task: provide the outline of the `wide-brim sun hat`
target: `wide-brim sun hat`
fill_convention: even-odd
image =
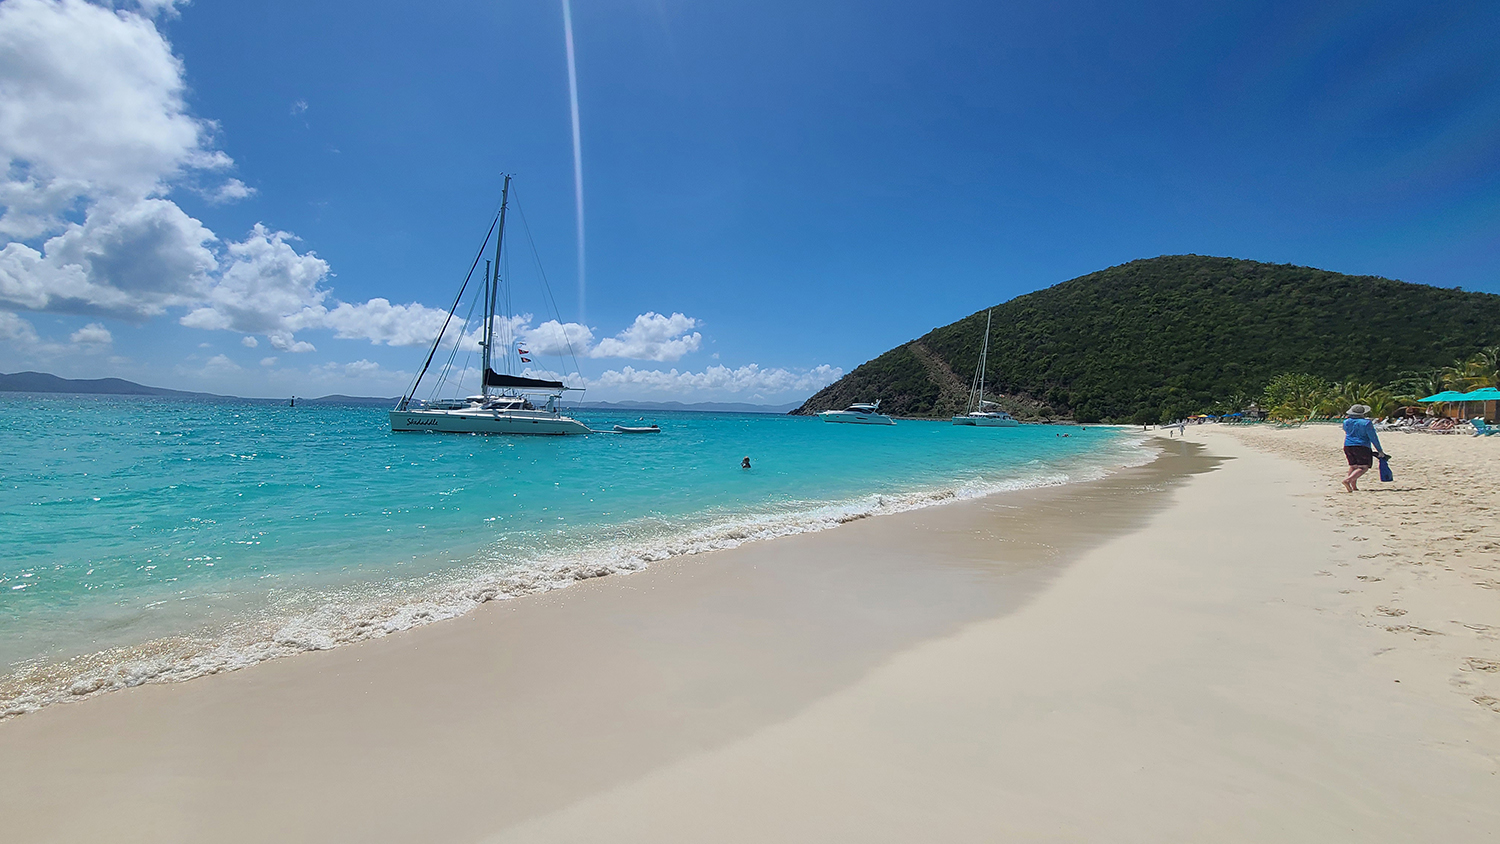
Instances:
[[[1367,417],[1371,410],[1369,406],[1357,404],[1351,407],[1346,413],[1347,416],[1359,418]]]

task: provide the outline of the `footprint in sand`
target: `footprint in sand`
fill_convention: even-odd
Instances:
[[[1500,672],[1500,661],[1486,659],[1474,657],[1469,657],[1464,660],[1463,670],[1470,671],[1489,672],[1493,673]]]
[[[1438,631],[1428,629],[1413,625],[1394,625],[1384,627],[1388,632],[1399,633],[1411,633],[1416,635],[1429,636],[1433,636],[1444,635]]]
[[[1377,606],[1376,611],[1378,614],[1389,617],[1398,617],[1407,614],[1407,611],[1403,609],[1384,606]]]
[[[1475,702],[1497,713],[1500,713],[1500,698],[1487,695],[1472,698]]]
[[[1368,582],[1379,582],[1383,580],[1383,578],[1375,576],[1357,576],[1357,580]]]

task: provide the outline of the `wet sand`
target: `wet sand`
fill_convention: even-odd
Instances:
[[[1432,689],[1381,659],[1392,633],[1344,618],[1327,571],[1362,565],[1329,516],[1308,503],[1318,479],[1307,467],[1220,435],[1201,444],[1166,441],[1163,459],[1100,482],[1011,494],[852,523],[836,530],[748,545],[538,596],[487,605],[461,619],[186,683],[148,686],[46,709],[0,724],[0,807],[9,839],[32,841],[502,841],[1485,840],[1500,820],[1500,715],[1441,684]]]

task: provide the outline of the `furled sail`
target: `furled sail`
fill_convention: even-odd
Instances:
[[[562,382],[522,377],[498,373],[491,369],[485,371],[484,384],[489,387],[529,389],[567,389]]]

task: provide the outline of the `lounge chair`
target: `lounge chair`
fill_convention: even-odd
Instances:
[[[1500,428],[1488,425],[1482,417],[1477,417],[1469,421],[1475,430],[1474,436],[1488,436],[1500,434]]]
[[[1425,429],[1431,433],[1440,433],[1444,434],[1453,433],[1457,424],[1454,419],[1445,417],[1437,420]]]

